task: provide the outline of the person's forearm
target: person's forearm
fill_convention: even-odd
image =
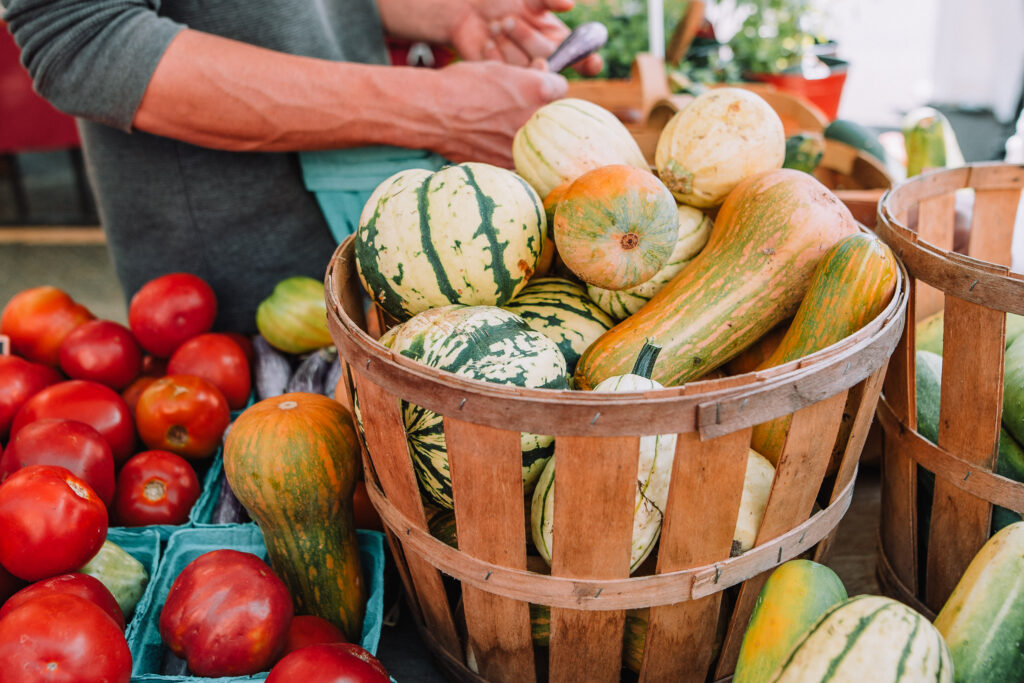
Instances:
[[[451,41],[453,28],[470,8],[469,3],[464,0],[377,0],[377,4],[386,33],[393,37],[445,45]]]
[[[390,144],[412,148],[434,148],[445,124],[439,112],[417,106],[413,92],[430,93],[435,75],[425,70],[383,67],[329,61],[284,54],[187,29],[172,41],[155,70],[132,123],[139,130],[213,148],[236,151],[287,151],[337,148],[371,144]]]

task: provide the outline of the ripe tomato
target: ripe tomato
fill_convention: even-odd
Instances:
[[[134,452],[135,434],[131,413],[121,396],[108,387],[98,383],[84,380],[72,380],[52,385],[42,390],[26,402],[17,413],[11,428],[11,438],[28,423],[45,418],[62,418],[80,421],[92,426],[106,439],[111,448],[116,464],[124,462]]]
[[[227,335],[215,333],[209,333],[196,336],[183,343],[171,356],[167,368],[168,374],[192,375],[206,379],[220,389],[232,410],[241,410],[248,402],[251,389],[250,365],[244,351],[236,341]]]
[[[19,591],[9,598],[0,609],[0,619],[27,602],[44,595],[57,594],[72,594],[86,599],[100,607],[123,631],[126,625],[123,612],[109,589],[95,577],[80,573],[67,573],[36,582]]]
[[[389,677],[382,664],[366,650],[357,645],[349,643],[320,643],[297,650],[282,658],[270,671],[265,683],[289,683],[300,680],[304,683],[388,683]]]
[[[243,350],[250,365],[252,365],[255,357],[253,344],[251,339],[246,335],[236,332],[224,332],[225,335],[236,341]]]
[[[0,315],[0,334],[9,335],[13,352],[26,359],[56,368],[59,363],[59,347],[66,335],[79,325],[94,318],[87,308],[77,303],[64,291],[52,286],[43,286],[24,290],[11,298]]]
[[[298,615],[293,617],[287,636],[285,647],[282,656],[307,646],[322,643],[347,642],[345,635],[338,627],[325,619],[311,615]]]
[[[23,683],[42,683],[92,681],[106,681],[110,683],[128,683],[131,677],[132,657],[121,629],[99,606],[77,595],[49,594],[27,601],[0,620],[0,681]]]
[[[31,465],[15,472],[0,485],[0,562],[15,576],[29,581],[33,581],[76,570],[86,564],[101,547],[106,536],[108,521],[106,507],[88,484],[61,466]]]
[[[26,586],[27,582],[13,575],[0,564],[0,606],[12,595]]]
[[[145,350],[154,355],[167,358],[182,343],[192,337],[210,330],[216,317],[217,303],[213,290],[206,282],[197,276],[187,273],[172,273],[155,278],[144,285],[132,298],[129,305],[129,325],[136,338]]]
[[[66,336],[60,347],[60,366],[68,377],[98,382],[119,391],[127,386],[140,372],[142,360],[142,351],[129,329],[115,322],[107,320],[92,320],[80,325]]]
[[[167,359],[161,358],[148,354],[144,354],[142,364],[141,375],[157,378],[167,374]]]
[[[0,440],[6,439],[15,415],[20,407],[31,397],[46,387],[61,381],[62,377],[57,371],[45,365],[34,363],[13,355],[0,355]]]
[[[19,430],[0,459],[0,482],[21,468],[32,465],[50,465],[63,467],[82,479],[92,488],[108,508],[113,500],[115,483],[113,455],[109,445],[99,432],[87,424],[72,420],[50,418],[32,422]]]
[[[118,474],[115,508],[117,521],[122,525],[132,527],[153,524],[183,524],[188,520],[189,514],[200,493],[200,482],[191,465],[178,455],[167,451],[152,450],[142,452],[130,458]]]
[[[156,381],[157,377],[147,376],[140,376],[120,393],[134,418],[136,406],[143,391]]]
[[[230,421],[230,412],[227,402],[219,390],[211,383],[201,378],[187,375],[169,375],[157,380],[142,393],[136,406],[136,424],[143,442],[151,449],[171,451],[189,459],[201,459],[213,454],[219,446],[224,432]]]
[[[161,611],[159,629],[163,641],[175,655],[187,660],[189,669],[198,676],[238,676],[264,671],[276,660],[284,646],[293,612],[291,598],[285,585],[269,566],[253,554],[225,549],[205,553],[186,566],[173,583]]]

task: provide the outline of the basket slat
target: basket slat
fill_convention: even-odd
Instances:
[[[919,206],[918,238],[940,249],[952,251],[954,236],[955,194],[950,193],[922,200]],[[916,296],[916,314],[920,320],[942,310],[944,302],[943,292],[927,284],[919,283]]]
[[[781,534],[809,518],[837,436],[848,391],[843,391],[794,413],[787,438],[780,457],[770,495],[755,543],[759,545]],[[717,668],[716,677],[722,678],[733,673],[741,644],[756,599],[770,572],[764,572],[747,581],[741,586]]]
[[[444,425],[454,497],[458,541],[460,550],[485,560],[512,567],[526,568],[526,544],[523,499],[521,437],[519,433],[469,423],[445,417]],[[528,604],[466,586],[462,592],[469,643],[474,653],[481,676],[492,681],[533,681],[535,674]],[[481,486],[481,481],[489,481],[489,487]]]
[[[835,502],[849,483],[855,479],[858,463],[874,417],[874,409],[881,391],[887,368],[884,366],[861,383],[850,389],[847,398],[847,407],[843,410],[851,410],[853,422],[846,442],[843,446],[843,453],[829,500],[830,504]],[[819,544],[815,551],[815,561],[825,563],[828,558],[838,529],[836,529]]]
[[[356,371],[353,374],[363,422],[367,448],[374,454],[375,471],[386,494],[417,527],[425,530],[427,526],[416,479],[412,467],[399,400]],[[424,619],[447,650],[458,653],[461,649],[439,571],[417,555],[409,555],[406,559],[409,573],[414,585]]]
[[[555,446],[555,492],[552,549],[552,575],[611,579],[629,577],[633,517],[640,438],[636,437],[559,437]],[[616,681],[621,667],[625,611],[588,612],[556,608],[551,610],[550,655],[550,680],[554,682],[582,680],[595,681]],[[579,510],[587,510],[588,514],[580,515]]]
[[[1021,193],[1019,189],[977,190],[972,225],[982,225],[983,229],[971,230],[968,251],[972,257],[1009,267],[1010,263],[1015,220]]]
[[[742,492],[752,428],[746,428],[718,438],[701,442],[694,433],[678,435],[672,475],[672,482],[690,482],[685,490],[670,489],[658,554],[657,572],[663,573],[711,563],[730,554]],[[678,604],[651,608],[641,675],[641,681],[692,681],[702,683],[711,664],[721,592],[707,597]]]
[[[943,448],[959,454],[966,461],[993,470],[999,434],[1003,387],[1003,355],[1006,316],[1003,312],[948,296],[945,304],[942,385],[938,442]],[[943,478],[936,478],[931,516],[929,548],[942,548],[942,552],[928,552],[925,602],[937,613],[966,569],[968,564],[990,535],[991,504],[964,491]]]

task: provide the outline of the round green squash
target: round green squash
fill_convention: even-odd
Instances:
[[[364,206],[355,240],[355,255],[359,276],[370,297],[395,319],[403,320],[428,309],[455,303],[470,305],[501,305],[514,298],[537,269],[546,241],[546,222],[540,197],[523,179],[510,171],[482,163],[467,163],[445,167],[435,173],[420,169],[404,170],[380,183]]]

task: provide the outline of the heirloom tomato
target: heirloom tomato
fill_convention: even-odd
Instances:
[[[59,364],[59,348],[65,337],[75,328],[94,317],[87,308],[75,302],[66,292],[51,286],[42,286],[22,291],[11,298],[0,314],[0,333],[9,336],[13,353],[31,361],[41,363],[56,368]]]
[[[117,523],[131,527],[158,524],[180,525],[188,521],[190,511],[200,494],[200,483],[192,466],[181,457],[168,451],[150,450],[138,454],[129,459],[118,475],[115,508]]]
[[[271,670],[265,683],[290,683],[294,681],[300,681],[304,683],[388,683],[389,677],[382,664],[366,650],[357,645],[349,643],[323,643],[309,646],[293,652],[282,658]]]
[[[16,413],[27,400],[46,387],[62,381],[62,376],[55,370],[42,364],[34,363],[13,355],[0,355],[0,440],[6,439]]]
[[[342,630],[325,619],[311,615],[295,615],[289,628],[285,647],[282,654],[284,655],[307,646],[321,643],[348,642]]]
[[[22,589],[10,597],[0,610],[0,619],[25,603],[44,595],[57,594],[71,594],[84,598],[95,604],[108,614],[123,631],[126,625],[123,613],[115,598],[108,588],[98,578],[80,573],[68,573],[38,581]]]
[[[130,384],[141,371],[142,351],[129,329],[115,322],[107,320],[91,320],[77,327],[65,337],[60,347],[60,367],[70,378],[94,381],[120,391]]]
[[[77,595],[49,594],[27,601],[0,620],[0,681],[15,683],[77,683],[89,681],[104,681],[110,683],[128,683],[131,677],[132,659],[124,634],[115,621],[95,604]]]
[[[173,273],[158,277],[148,282],[132,296],[129,306],[129,325],[137,340],[146,351],[158,357],[168,358],[178,346],[191,337],[207,332],[212,328],[217,313],[217,302],[213,289],[202,279],[190,273]]]
[[[136,406],[143,391],[156,381],[157,377],[143,375],[139,377],[120,393],[134,419]]]
[[[0,459],[0,481],[19,469],[31,465],[51,465],[63,467],[82,479],[93,489],[106,506],[110,506],[114,496],[115,480],[113,455],[109,445],[99,432],[87,424],[73,420],[50,418],[32,422],[21,428],[11,441]]]
[[[135,442],[135,432],[131,413],[127,405],[118,393],[105,385],[85,380],[71,380],[49,386],[36,394],[23,405],[16,415],[11,430],[12,438],[24,426],[39,419],[60,418],[80,421],[90,425],[106,439],[111,448],[116,463],[122,463],[133,453]]]
[[[14,575],[30,582],[77,570],[88,562],[102,546],[107,532],[108,519],[106,507],[89,485],[61,466],[32,465],[16,471],[0,485],[0,563]]]
[[[187,375],[170,375],[158,379],[142,392],[135,409],[136,424],[141,438],[150,449],[171,451],[189,459],[201,459],[212,455],[220,445],[225,430],[230,422],[230,409],[222,393],[211,383],[201,378]]]
[[[187,565],[173,583],[161,611],[159,629],[164,642],[174,654],[186,660],[192,673],[201,676],[240,676],[267,670],[279,656],[284,646],[293,612],[291,597],[284,583],[267,564],[253,554],[224,549],[205,553]]]
[[[200,334],[188,340],[175,350],[168,363],[167,372],[171,375],[191,375],[206,379],[220,390],[232,410],[240,410],[245,407],[249,399],[251,388],[250,366],[244,350],[237,341],[224,334],[214,333]]]

